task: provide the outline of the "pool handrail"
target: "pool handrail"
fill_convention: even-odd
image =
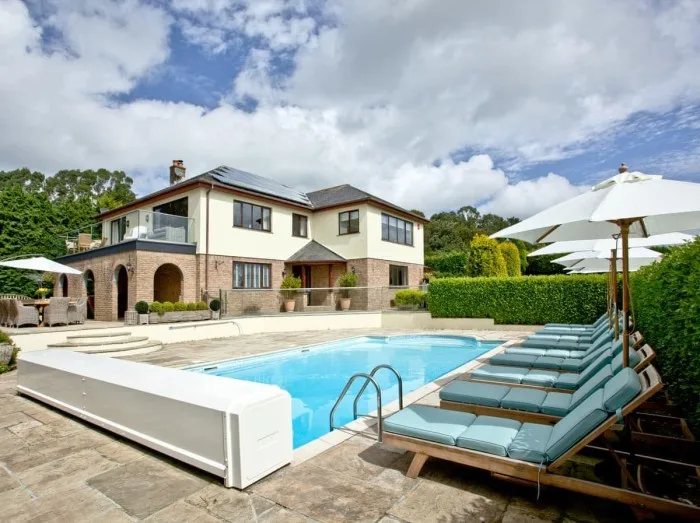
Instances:
[[[373,378],[377,371],[384,368],[390,370],[396,376],[398,383],[398,390],[399,410],[403,410],[403,382],[400,374],[392,365],[386,364],[379,364],[373,368],[369,375]],[[370,382],[367,379],[355,398],[353,406],[353,414],[355,420],[358,416],[357,408],[359,400]]]
[[[331,410],[329,418],[330,430],[332,431],[335,429],[334,424],[334,415],[336,410],[352,384],[357,378],[365,378],[365,384],[371,382],[374,386],[377,392],[377,429],[378,441],[381,442],[383,437],[382,430],[382,407],[381,390],[377,382],[370,374],[364,373],[356,373],[349,378],[346,384]]]

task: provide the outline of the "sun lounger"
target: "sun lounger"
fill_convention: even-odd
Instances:
[[[440,390],[440,408],[470,412],[474,414],[511,418],[524,422],[555,423],[574,409],[596,391],[602,388],[612,378],[627,369],[618,369],[616,373],[611,365],[606,365],[579,387],[576,391],[556,392],[532,388],[528,389],[461,380],[455,380]]]
[[[562,328],[564,329],[568,328],[575,329],[590,329],[592,330],[608,321],[609,323],[609,319],[607,313],[601,316],[592,324],[579,324],[557,323],[549,323],[545,324],[543,330],[552,329]]]
[[[545,348],[553,348],[576,349],[581,347],[586,348],[597,343],[601,343],[611,340],[615,335],[615,330],[605,325],[591,333],[583,335],[571,334],[533,334],[524,339],[521,345],[524,347]]]
[[[467,380],[501,384],[507,384],[524,387],[533,387],[557,390],[576,390],[597,372],[607,365],[611,364],[615,372],[622,368],[622,351],[614,354],[612,349],[608,349],[581,372],[568,372],[497,365],[485,364],[474,369],[465,376]],[[653,352],[649,347],[650,355],[647,351],[629,349],[629,367],[641,369],[653,359]]]
[[[699,518],[700,512],[697,507],[629,490],[564,475],[560,472],[562,465],[616,423],[663,388],[658,374],[653,367],[647,367],[639,376],[629,368],[615,376],[554,425],[533,423],[527,423],[490,416],[477,416],[471,413],[452,411],[421,405],[407,407],[384,420],[384,444],[416,453],[406,475],[413,478],[417,477],[429,457],[439,458],[489,471],[496,476],[517,481],[551,486],[647,508],[678,517]]]
[[[582,358],[592,351],[598,349],[614,342],[614,338],[604,342],[602,341],[586,346],[580,346],[575,349],[549,348],[542,348],[515,346],[505,349],[502,353],[511,354],[538,356],[544,356],[558,358]],[[631,335],[631,341],[633,345],[639,345],[644,339],[638,331]]]

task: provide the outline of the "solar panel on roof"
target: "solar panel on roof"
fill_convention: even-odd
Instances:
[[[210,171],[212,177],[224,184],[246,189],[260,193],[278,197],[307,206],[311,206],[311,202],[306,195],[287,186],[274,181],[254,174],[229,167],[223,166]]]

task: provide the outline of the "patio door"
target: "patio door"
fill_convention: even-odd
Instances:
[[[123,239],[126,233],[126,216],[111,221],[111,227],[110,244],[120,243]]]

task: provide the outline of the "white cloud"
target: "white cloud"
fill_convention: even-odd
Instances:
[[[489,202],[479,207],[480,213],[491,213],[507,217],[515,216],[520,218],[524,218],[562,201],[575,196],[589,189],[589,187],[572,185],[568,179],[553,173],[550,173],[546,176],[531,180],[524,180],[505,187],[500,191],[494,194]]]
[[[572,155],[638,111],[662,112],[700,99],[700,35],[696,30],[700,3],[650,4],[634,2],[467,2],[445,0],[437,10],[429,0],[398,3],[333,1],[324,6],[312,0],[176,0],[170,10],[137,0],[54,2],[39,27],[20,0],[0,1],[0,69],[13,73],[0,75],[0,168],[27,166],[49,172],[65,167],[104,167],[146,173],[135,181],[140,193],[162,187],[170,159],[183,157],[191,174],[223,163],[249,170],[307,190],[348,182],[403,205],[431,212],[486,201],[481,210],[523,216],[580,190],[556,174],[514,184],[488,154],[477,154],[456,164],[449,157],[455,150],[497,151],[511,158],[507,166],[520,165]],[[176,21],[187,39],[213,53],[221,53],[245,39],[251,48],[240,76],[231,79],[232,92],[213,108],[150,99],[117,104],[110,96],[129,93],[137,82],[165,65],[170,53],[168,39]],[[279,78],[272,64],[281,51],[293,64],[291,76]],[[260,102],[254,112],[239,111],[232,102],[249,95]],[[58,31],[60,38],[49,51],[43,47],[42,31]]]

